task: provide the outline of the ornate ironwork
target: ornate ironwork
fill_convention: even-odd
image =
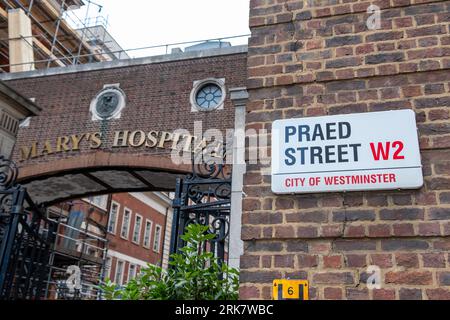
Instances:
[[[0,190],[3,190],[8,189],[16,184],[16,180],[18,175],[18,169],[15,163],[12,161],[3,157],[4,156],[0,156]]]
[[[0,191],[9,190],[11,186],[15,185],[18,173],[17,167],[14,162],[1,156],[0,157]],[[9,213],[12,209],[13,201],[13,194],[9,192],[0,193],[0,239],[3,239],[6,231],[6,227],[10,220],[10,216]]]
[[[46,219],[44,211],[33,203],[25,188],[16,184],[17,168],[13,162],[0,156],[0,166],[1,170],[0,177],[0,299],[41,299],[45,292],[45,281],[48,274],[50,246],[54,241],[56,224]]]
[[[229,151],[225,145],[218,153],[213,143],[212,145],[204,149],[193,154],[192,159],[192,174],[187,178],[190,179],[200,178],[203,179],[225,179],[223,180],[231,179],[231,172],[230,167],[226,163],[227,158],[229,155]]]
[[[193,155],[192,164],[192,174],[188,175],[185,179],[178,179],[176,187],[175,198],[173,202],[174,214],[174,220],[172,230],[171,249],[171,253],[176,252],[185,245],[181,237],[189,224],[195,223],[209,226],[209,233],[216,235],[208,244],[207,249],[215,255],[221,264],[225,261],[227,253],[227,241],[229,234],[230,225],[229,221],[231,204],[231,168],[225,162],[227,155],[225,147],[220,154],[216,154],[211,150],[205,149]]]

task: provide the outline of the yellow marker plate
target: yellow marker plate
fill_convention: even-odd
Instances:
[[[308,281],[304,280],[294,280],[278,279],[273,281],[273,300],[309,300],[309,286]]]

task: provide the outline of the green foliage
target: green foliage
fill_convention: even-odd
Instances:
[[[170,264],[172,268],[165,270],[160,267],[149,264],[137,277],[124,286],[120,287],[107,280],[100,288],[107,300],[238,300],[239,275],[237,270],[229,267],[225,264],[220,265],[212,253],[206,252],[204,248],[207,241],[215,237],[207,233],[208,227],[196,224],[190,224],[182,238],[186,243],[185,247],[181,249],[180,253],[172,254]]]

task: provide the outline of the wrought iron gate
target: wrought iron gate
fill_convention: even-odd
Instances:
[[[171,242],[171,253],[177,252],[184,245],[181,235],[183,235],[186,227],[190,224],[195,223],[209,226],[209,232],[215,234],[215,238],[210,241],[206,249],[214,254],[222,264],[226,259],[230,223],[231,195],[231,168],[225,164],[226,152],[224,151],[222,157],[214,157],[204,158],[204,152],[196,154],[192,162],[192,174],[184,179],[177,179],[176,189],[173,204],[174,212],[172,225]]]
[[[47,279],[50,271],[50,255],[57,233],[58,223],[46,218],[46,209],[35,205],[24,187],[15,183],[18,173],[16,165],[11,161],[0,156],[0,300],[18,299],[37,300],[45,297]],[[225,150],[222,158],[209,157],[206,161],[203,152],[196,155],[193,160],[192,174],[185,178],[177,180],[176,193],[173,205],[174,210],[171,240],[171,253],[176,252],[185,245],[181,237],[189,224],[196,223],[209,226],[209,232],[216,235],[204,248],[213,253],[222,264],[227,258],[227,249],[230,225],[231,195],[231,168],[225,165]],[[197,157],[201,157],[204,161],[200,161]]]
[[[34,204],[24,187],[15,184],[18,172],[16,165],[11,161],[0,156],[0,300],[17,299],[39,300],[45,296],[45,286],[49,270],[49,261],[50,249],[53,242],[57,225],[45,218],[45,211]]]

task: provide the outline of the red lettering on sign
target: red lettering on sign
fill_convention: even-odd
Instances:
[[[393,160],[402,160],[406,158],[402,155],[399,154],[403,151],[404,146],[403,142],[399,141],[395,141],[392,146],[395,148],[397,147],[396,153],[395,151]]]
[[[286,178],[284,182],[285,186],[288,188],[295,187],[304,186],[305,180],[305,178]]]
[[[389,142],[384,143],[380,142],[375,147],[375,143],[370,143],[370,145],[373,157],[375,161],[379,161],[380,159],[385,160],[389,160],[391,152],[390,153],[391,149],[396,149],[393,156],[393,160],[403,160],[406,158],[402,155],[400,155],[404,148],[404,143],[401,141],[394,141],[393,143]]]
[[[383,143],[379,142],[377,146],[377,149],[375,149],[375,145],[374,143],[370,143],[372,153],[375,161],[379,161],[380,159],[380,157],[384,159],[382,160],[388,160],[389,156],[390,146],[390,142],[386,142],[386,146],[384,147]]]
[[[396,174],[379,173],[377,174],[356,175],[338,176],[330,176],[324,177],[325,185],[352,185],[371,184],[392,183],[396,183]]]

